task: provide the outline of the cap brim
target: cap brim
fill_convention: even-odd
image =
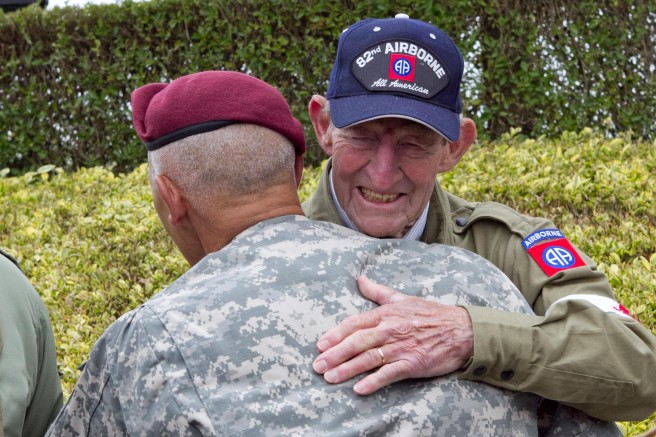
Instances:
[[[336,127],[341,128],[380,118],[397,117],[412,120],[428,127],[452,141],[457,141],[460,133],[460,114],[432,103],[428,103],[415,99],[386,94],[368,94],[330,99],[330,111],[332,122]]]

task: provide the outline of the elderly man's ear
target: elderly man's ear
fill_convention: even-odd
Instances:
[[[439,165],[438,172],[443,173],[448,171],[454,168],[473,143],[475,142],[477,135],[477,129],[475,124],[470,118],[462,118],[460,126],[460,135],[457,141],[448,143],[449,151],[442,159]]]
[[[330,132],[330,116],[324,109],[327,103],[327,99],[323,96],[317,95],[314,94],[308,106],[309,115],[314,128],[315,133],[318,143],[320,146],[328,156],[332,156],[332,136]]]
[[[187,217],[188,213],[186,201],[179,189],[168,177],[161,175],[155,177],[155,186],[160,200],[166,207],[168,214],[168,220],[171,226],[176,227],[180,225],[181,221]],[[165,211],[160,211],[161,206],[155,201],[155,206],[160,214],[160,218],[164,220]]]

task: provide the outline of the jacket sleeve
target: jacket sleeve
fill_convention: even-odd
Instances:
[[[94,435],[127,435],[123,419],[117,392],[113,383],[108,363],[108,354],[112,355],[112,349],[108,345],[107,335],[103,335],[94,346],[88,359],[85,364],[81,375],[70,397],[51,426],[48,430],[47,437],[65,435],[73,437],[78,437]]]
[[[570,300],[556,306],[547,317],[519,315],[488,308],[468,307],[474,328],[474,356],[471,364],[462,375],[462,379],[477,380],[513,390],[531,392],[576,408],[600,419],[622,421],[643,420],[656,410],[656,389],[652,381],[656,380],[656,363],[654,357],[656,342],[653,335],[636,321],[603,312],[598,308],[583,300]]]
[[[37,340],[37,365],[35,373],[34,390],[32,399],[25,415],[25,426],[24,431],[25,435],[43,435],[53,421],[63,405],[63,395],[57,365],[55,342],[48,311],[44,303],[39,299],[35,304],[38,309]]]
[[[526,247],[527,240],[541,230],[554,230],[556,225],[546,220],[529,218],[497,205],[472,213],[464,227],[456,230],[462,244],[493,262],[514,282],[531,305],[536,315],[528,316],[479,307],[468,307],[474,330],[474,356],[461,378],[482,381],[508,389],[531,392],[573,407],[600,419],[622,421],[643,420],[656,410],[656,336],[638,322],[623,312],[612,291],[607,279],[592,260],[568,242],[563,243],[561,238],[548,238],[537,243],[550,247],[566,247],[580,262],[569,268],[550,272]]]
[[[109,327],[94,346],[82,373],[69,400],[49,431],[48,437],[60,436],[135,435],[146,432],[150,435],[216,435],[180,353],[175,343],[156,315],[142,306],[123,315]]]
[[[53,334],[45,305],[28,280],[12,262],[0,252],[0,332],[3,338],[3,344],[0,353],[0,405],[5,436],[24,435],[42,435],[62,405],[62,390],[57,368]]]

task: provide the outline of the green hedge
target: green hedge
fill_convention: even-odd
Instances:
[[[467,71],[463,92],[465,112],[476,120],[482,135],[493,139],[515,127],[533,137],[543,134],[557,137],[562,131],[578,131],[587,126],[603,126],[611,134],[631,130],[641,137],[654,139],[653,109],[656,105],[656,2],[649,0],[597,0],[534,2],[519,2],[512,0],[456,0],[445,2],[407,0],[370,2],[322,0],[156,0],[134,3],[129,0],[121,5],[90,5],[83,8],[69,7],[43,11],[36,6],[0,16],[0,168],[9,167],[16,173],[51,163],[66,169],[102,165],[120,171],[129,171],[144,161],[144,153],[130,125],[129,95],[134,88],[152,81],[168,81],[183,74],[210,69],[229,69],[247,72],[278,86],[305,126],[309,144],[308,162],[316,166],[322,159],[309,123],[306,108],[312,94],[325,92],[340,30],[357,20],[371,16],[389,17],[400,11],[438,25],[456,40],[467,60]]]
[[[165,233],[152,207],[145,164],[128,173],[116,174],[102,167],[81,169],[71,174],[50,165],[17,177],[7,177],[7,170],[0,172],[0,241],[2,248],[18,257],[25,272],[48,306],[53,322],[65,392],[67,397],[79,375],[77,368],[86,358],[94,342],[112,321],[162,289],[187,269],[186,263]],[[476,145],[454,171],[440,177],[442,183],[449,191],[472,200],[497,200],[530,214],[550,217],[574,243],[596,260],[609,277],[619,300],[651,330],[656,333],[656,184],[656,141],[637,140],[626,134],[611,140],[589,129],[577,133],[567,132],[554,139],[526,139],[513,132],[495,142]],[[304,200],[315,188],[320,168],[309,168],[305,171],[299,193]],[[639,423],[623,423],[623,427],[631,436],[647,429],[650,420]]]

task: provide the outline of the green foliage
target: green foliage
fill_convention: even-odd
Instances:
[[[304,169],[300,185],[298,191],[300,201],[303,202],[309,198],[316,190],[321,172],[327,160],[322,162],[320,166],[306,168]]]
[[[49,308],[56,337],[65,389],[68,394],[80,374],[77,370],[100,333],[120,315],[143,302],[186,270],[186,264],[164,231],[152,207],[144,164],[128,175],[116,175],[103,168],[82,169],[73,174],[66,174],[59,168],[49,167],[17,177],[0,179],[0,232],[2,244],[19,259],[23,270],[30,277]]]
[[[124,173],[143,163],[145,154],[132,128],[129,100],[132,90],[146,83],[171,80],[183,74],[210,69],[229,69],[250,73],[277,86],[291,103],[294,114],[304,124],[309,145],[307,161],[317,167],[323,156],[315,141],[306,109],[312,94],[325,93],[339,33],[350,24],[366,17],[390,17],[401,11],[439,26],[456,41],[468,63],[463,88],[464,112],[476,120],[482,137],[495,138],[517,126],[528,136],[558,136],[563,130],[575,131],[610,120],[605,126],[610,134],[632,130],[641,137],[654,138],[653,109],[656,105],[656,2],[649,0],[598,0],[535,2],[464,0],[445,2],[399,0],[374,2],[278,0],[156,0],[135,3],[129,0],[122,4],[58,8],[46,11],[33,7],[0,16],[0,167],[11,167],[14,174],[38,168],[46,162],[67,169],[102,165]]]
[[[145,164],[126,174],[115,174],[102,166],[69,173],[50,165],[17,177],[7,177],[7,171],[0,171],[0,240],[2,247],[18,258],[23,269],[49,308],[56,338],[65,394],[69,395],[79,374],[77,368],[88,356],[91,346],[112,321],[149,298],[184,272],[187,265],[161,226],[152,206]],[[608,276],[620,301],[644,324],[656,333],[656,184],[656,143],[637,139],[625,134],[611,140],[589,128],[578,133],[566,132],[556,139],[522,137],[515,131],[495,141],[476,145],[453,171],[440,177],[440,183],[449,191],[471,200],[496,200],[529,214],[550,217],[576,245],[591,256]],[[318,167],[305,169],[298,196],[304,200],[314,191],[320,172]],[[647,430],[655,415],[645,422],[620,424],[629,436]]]

